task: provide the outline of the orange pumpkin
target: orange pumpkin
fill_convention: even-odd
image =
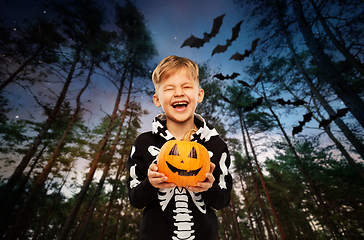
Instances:
[[[202,145],[196,142],[190,142],[191,137],[196,131],[195,129],[187,131],[182,140],[170,140],[163,145],[158,156],[157,164],[159,172],[163,173],[168,178],[167,182],[175,183],[178,186],[196,186],[197,182],[203,182],[206,178],[206,173],[208,173],[210,169],[210,158],[207,149]]]

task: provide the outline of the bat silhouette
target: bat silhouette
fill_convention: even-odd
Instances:
[[[337,110],[337,113],[333,116],[330,115],[330,118],[327,120],[322,120],[319,125],[319,128],[323,127],[328,126],[330,125],[332,121],[336,120],[338,117],[342,117],[345,116],[348,111],[348,108],[345,108]]]
[[[251,49],[249,50],[245,50],[244,54],[239,54],[241,53],[237,52],[233,55],[231,57],[229,60],[236,60],[240,61],[244,60],[245,57],[249,57],[254,51],[255,53],[256,47],[257,49],[258,42],[260,39],[261,38],[256,38],[258,39],[255,39],[252,43]]]
[[[256,102],[255,102],[251,105],[244,108],[243,112],[248,112],[253,110],[263,102],[263,97],[259,97],[261,98],[258,98]]]
[[[223,17],[224,19],[225,14],[222,15],[214,19],[213,25],[212,29],[210,33],[204,32],[204,37],[203,39],[195,37],[195,36],[191,34],[191,36],[187,39],[185,40],[181,46],[182,49],[185,46],[200,48],[201,47],[205,44],[203,43],[209,42],[211,38],[215,37],[219,32],[221,26],[223,22]]]
[[[244,108],[243,112],[248,112],[253,110],[263,102],[263,97],[261,97],[257,99],[256,102],[252,103],[253,104]],[[234,104],[233,105],[238,101],[241,96],[243,92],[242,90],[238,95],[236,99],[234,100],[236,101],[232,101],[227,98],[221,94],[222,99],[226,102],[230,104]]]
[[[233,74],[224,76],[222,73],[217,74],[212,77],[214,77],[218,78],[220,80],[230,79],[234,79],[241,74],[234,72]]]
[[[221,94],[220,96],[221,96],[224,101],[230,104],[232,104],[232,102],[227,98]]]
[[[241,91],[238,95],[234,101],[232,101],[227,98],[221,94],[222,99],[226,102],[230,104],[235,105],[238,100],[239,100],[243,93],[243,91]]]
[[[291,100],[286,101],[282,98],[278,99],[275,101],[277,102],[281,105],[283,106],[288,105],[292,105],[297,107],[298,106],[305,104],[307,104],[307,102],[303,100],[296,100],[292,102],[291,101]]]
[[[214,49],[211,56],[212,56],[217,53],[221,53],[225,52],[232,43],[234,41],[237,39],[240,31],[240,27],[243,21],[240,21],[240,22],[236,24],[234,28],[232,30],[232,36],[231,38],[226,40],[226,44],[224,45],[222,45],[218,44]]]
[[[252,89],[259,83],[263,74],[263,72],[259,74],[259,75],[255,80],[254,84],[250,85],[244,81],[242,80],[238,80],[238,82],[242,84],[244,86],[248,87]]]
[[[302,132],[303,128],[303,127],[307,122],[311,121],[313,112],[310,112],[304,115],[303,116],[303,121],[299,121],[299,126],[297,126],[293,127],[292,134],[293,137],[294,135],[299,133]]]

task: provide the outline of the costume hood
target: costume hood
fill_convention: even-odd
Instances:
[[[195,124],[198,129],[196,133],[194,134],[193,135],[191,140],[198,141],[205,142],[209,141],[211,137],[218,136],[218,133],[215,128],[214,128],[207,124],[205,120],[200,116],[200,115],[196,114],[194,116],[194,120]],[[152,126],[152,133],[155,134],[159,135],[167,140],[169,140],[174,139],[173,135],[169,132],[166,126],[166,118],[165,114],[158,114],[153,121]]]

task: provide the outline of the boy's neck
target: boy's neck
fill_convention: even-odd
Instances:
[[[188,130],[195,129],[197,130],[197,128],[194,123],[193,118],[192,121],[190,121],[182,123],[178,123],[166,120],[168,121],[166,123],[168,131],[174,136],[176,140],[180,140],[182,139],[184,135]]]

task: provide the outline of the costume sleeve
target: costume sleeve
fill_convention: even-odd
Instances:
[[[230,200],[230,194],[232,187],[232,177],[228,170],[230,165],[231,160],[230,159],[230,155],[227,147],[225,143],[225,147],[222,152],[222,153],[217,156],[212,156],[211,160],[216,166],[213,173],[215,180],[212,187],[207,191],[202,193],[205,203],[217,210],[219,210],[225,207],[229,204]]]
[[[156,197],[157,193],[157,189],[152,186],[149,181],[147,177],[147,173],[150,163],[145,159],[150,156],[146,156],[145,152],[143,157],[143,152],[138,143],[138,138],[134,143],[131,149],[129,157],[126,165],[128,170],[130,174],[127,180],[127,184],[129,196],[130,201],[131,205],[139,209],[141,209],[147,205]]]

